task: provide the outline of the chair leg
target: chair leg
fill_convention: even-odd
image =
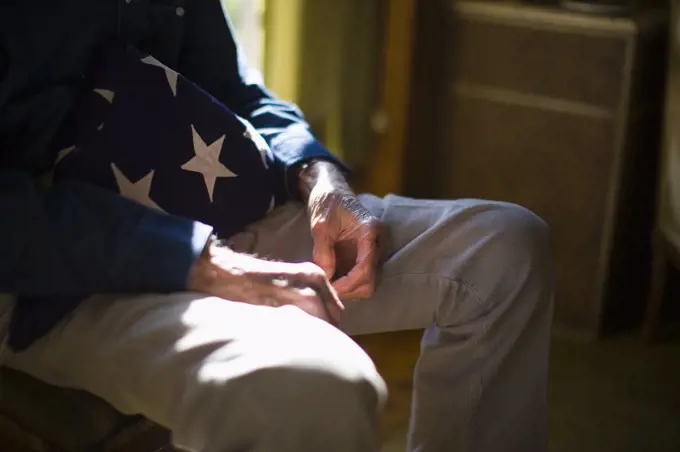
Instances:
[[[651,343],[658,337],[664,298],[668,269],[668,262],[662,237],[654,237],[652,249],[653,253],[652,272],[645,316],[642,331],[643,339],[647,342]]]

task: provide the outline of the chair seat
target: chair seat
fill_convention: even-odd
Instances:
[[[58,388],[41,382],[22,373],[8,369],[0,369],[0,450],[6,450],[6,441],[22,451],[37,451],[82,452],[90,450],[114,450],[118,448],[106,446],[107,441],[120,443],[122,432],[132,430],[137,434],[148,431],[153,425],[140,416],[125,416],[100,399],[82,391]],[[154,444],[155,450],[168,443],[166,438],[153,440],[158,444]],[[128,433],[125,441],[133,441]]]

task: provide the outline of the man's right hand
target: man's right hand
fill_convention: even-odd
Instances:
[[[324,271],[313,263],[291,263],[268,261],[232,251],[228,248],[214,244],[209,244],[195,265],[190,276],[188,286],[189,290],[208,294],[229,300],[274,307],[286,305],[293,305],[314,316],[333,324],[336,324],[344,308]]]

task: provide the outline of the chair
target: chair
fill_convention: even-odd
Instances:
[[[169,433],[141,416],[127,416],[118,412],[101,399],[81,391],[58,388],[41,382],[20,372],[2,368],[0,372],[0,450],[10,452],[174,452],[170,442]]]

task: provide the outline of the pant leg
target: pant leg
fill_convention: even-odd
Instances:
[[[362,202],[386,225],[387,235],[381,239],[382,267],[375,296],[369,300],[350,303],[341,326],[346,332],[356,334],[420,328],[426,328],[416,369],[408,450],[415,452],[540,452],[547,449],[547,368],[553,300],[553,268],[547,228],[544,222],[528,210],[512,204],[474,200],[426,201],[393,196],[383,199],[362,195]],[[234,245],[261,255],[300,261],[310,259],[312,246],[306,216],[301,207],[292,205],[284,207],[234,239]]]
[[[140,413],[170,429],[175,445],[196,452],[316,452],[378,451],[375,416],[385,397],[385,388],[370,359],[352,340],[338,330],[294,307],[272,308],[249,305],[191,293],[120,297],[97,297],[84,302],[69,319],[24,352],[7,356],[7,365],[55,385],[85,390],[103,398],[123,413]]]

